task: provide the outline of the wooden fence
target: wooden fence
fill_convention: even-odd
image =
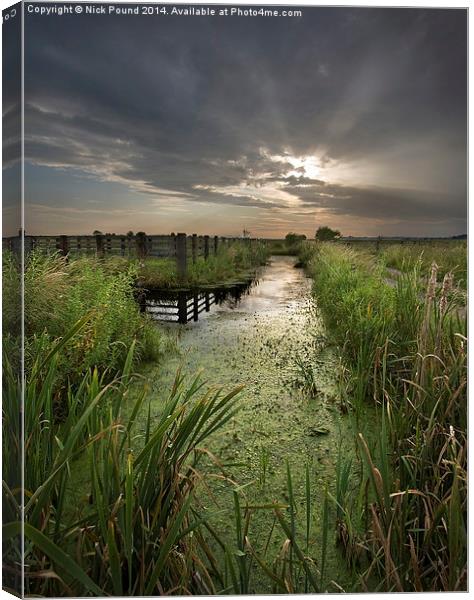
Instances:
[[[178,274],[183,277],[186,273],[188,263],[195,263],[198,257],[206,259],[211,255],[217,254],[219,248],[229,246],[235,243],[254,244],[257,240],[253,238],[232,238],[216,236],[180,233],[168,235],[105,235],[101,234],[95,235],[73,236],[62,235],[56,236],[36,236],[24,235],[24,242],[25,253],[37,249],[44,252],[53,252],[58,251],[65,256],[72,254],[91,254],[101,257],[108,255],[143,259],[149,257],[176,259]],[[21,247],[21,235],[3,239],[3,248],[18,252]]]

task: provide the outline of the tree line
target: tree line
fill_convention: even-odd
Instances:
[[[340,231],[332,229],[326,226],[322,226],[324,227],[319,227],[315,233],[315,238],[319,241],[329,241],[339,239],[341,235]],[[298,234],[293,232],[289,232],[285,237],[285,241],[290,245],[292,245],[307,239],[307,236],[303,234]]]

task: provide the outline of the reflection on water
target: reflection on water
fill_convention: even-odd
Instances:
[[[150,314],[156,320],[185,324],[191,321],[196,321],[210,311],[213,305],[222,306],[231,310],[237,307],[244,296],[248,295],[253,286],[257,284],[256,279],[243,282],[235,283],[217,287],[213,286],[204,287],[198,290],[147,290],[143,291],[139,301],[143,310]]]
[[[302,274],[301,269],[295,269],[293,257],[271,257],[268,267],[262,269],[260,273],[253,279],[245,282],[233,283],[219,287],[211,286],[204,287],[199,290],[152,290],[144,292],[141,301],[142,308],[157,320],[184,324],[204,318],[211,312],[218,312],[235,311],[251,313],[265,311],[272,311],[284,304],[290,305],[303,293],[307,293],[309,282]]]
[[[295,258],[288,256],[271,257],[269,266],[263,270],[256,284],[250,288],[248,293],[240,299],[238,306],[240,312],[252,313],[266,311],[282,311],[282,305],[291,308],[292,304],[296,302],[301,303],[310,289],[311,281],[305,277],[302,269],[295,268]],[[225,311],[228,307],[225,303],[220,309]]]

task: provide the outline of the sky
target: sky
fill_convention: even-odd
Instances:
[[[239,236],[244,228],[256,237],[282,237],[291,230],[311,237],[319,226],[331,226],[346,235],[447,236],[466,233],[467,193],[466,169],[467,69],[466,10],[302,7],[302,17],[218,17],[78,15],[49,16],[25,15],[25,168],[26,232],[32,234],[86,234],[96,230],[120,233],[143,230],[150,234],[177,232]],[[14,157],[6,169],[16,167]]]

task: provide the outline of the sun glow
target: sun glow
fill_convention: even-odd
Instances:
[[[281,155],[271,155],[266,149],[261,149],[261,154],[273,162],[290,164],[293,168],[288,170],[285,174],[286,177],[294,176],[297,177],[306,177],[312,179],[316,179],[320,176],[321,166],[319,159],[315,155],[298,156],[294,156],[287,152]]]
[[[287,175],[302,176],[307,177],[313,179],[317,179],[320,175],[320,166],[318,161],[316,157],[312,156],[299,157],[295,157],[289,156],[287,159],[290,164],[295,168],[291,171]]]

